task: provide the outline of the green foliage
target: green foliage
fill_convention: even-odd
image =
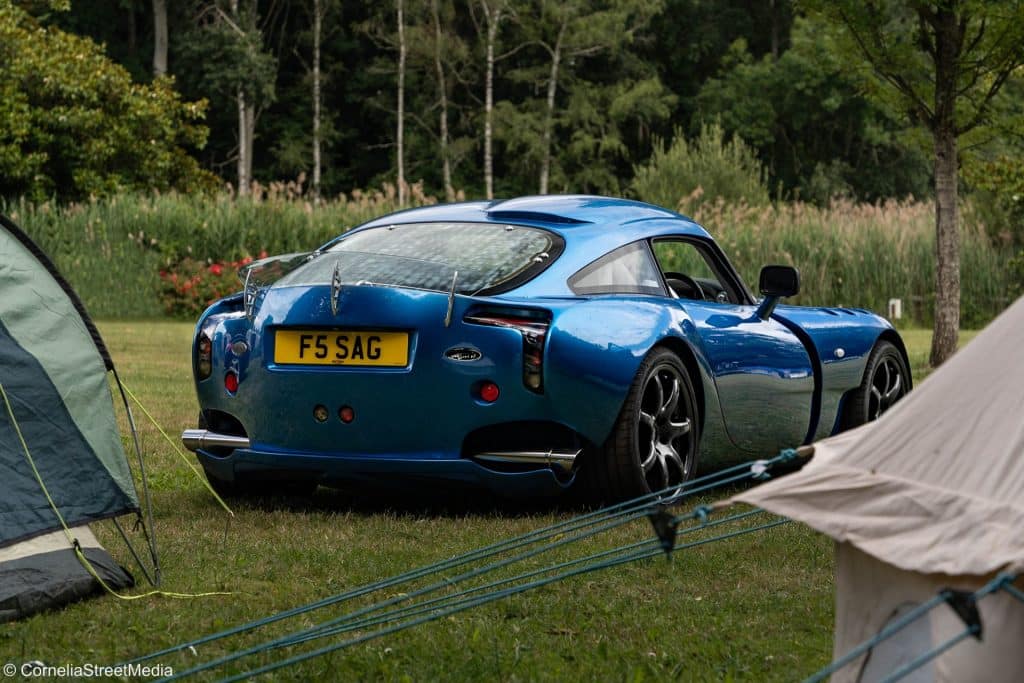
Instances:
[[[930,168],[925,153],[904,131],[907,123],[863,96],[860,81],[837,52],[828,26],[821,21],[798,17],[792,26],[791,47],[776,59],[769,54],[755,61],[742,38],[730,46],[719,75],[704,82],[696,99],[695,122],[717,117],[728,132],[736,133],[757,149],[774,182],[798,197],[825,206],[833,197],[852,196],[872,200],[886,196],[927,196]]]
[[[201,125],[205,104],[182,102],[167,78],[148,85],[134,84],[126,70],[106,58],[101,47],[90,41],[38,23],[29,14],[7,2],[0,2],[0,196],[27,195],[38,200],[54,195],[68,199],[107,195],[123,190],[193,190],[211,186],[214,180],[185,150],[204,145],[208,130]]]
[[[1024,246],[1024,160],[1019,158],[1002,157],[986,162],[976,162],[966,166],[965,173],[966,179],[973,188],[971,205],[978,213],[990,236],[1000,242],[1017,246]]]
[[[399,208],[393,186],[367,192],[357,191],[324,201],[315,211],[309,203],[298,200],[302,189],[293,185],[255,186],[252,200],[237,201],[229,196],[185,196],[174,193],[156,196],[122,195],[103,200],[62,206],[51,203],[36,205],[23,201],[0,207],[0,211],[12,217],[47,252],[83,298],[90,313],[97,317],[156,317],[165,312],[159,294],[163,286],[158,273],[175,270],[186,259],[207,265],[236,261],[262,252],[277,253],[308,251],[360,223]],[[434,199],[423,194],[420,186],[411,187],[412,204],[434,203]]]
[[[252,257],[247,256],[239,260],[228,262],[216,261],[208,263],[190,258],[185,258],[167,269],[159,272],[160,282],[159,299],[167,316],[194,319],[217,300],[240,290],[241,284],[238,275],[239,269],[253,261]],[[267,257],[267,252],[260,252],[260,258]]]
[[[1010,291],[1012,296],[1016,297],[1024,295],[1024,248],[1009,262],[1010,282]]]
[[[688,212],[696,212],[704,203],[721,201],[730,204],[743,204],[749,206],[761,206],[768,203],[769,197],[763,168],[752,149],[737,135],[727,142],[722,126],[718,122],[702,125],[699,137],[689,142],[678,127],[671,146],[666,148],[664,141],[657,140],[650,160],[646,165],[635,168],[632,191],[640,200]]]

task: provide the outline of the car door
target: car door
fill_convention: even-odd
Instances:
[[[812,361],[803,344],[789,328],[773,319],[763,320],[756,315],[756,307],[722,253],[710,241],[692,236],[653,239],[651,246],[668,287],[672,305],[682,308],[696,327],[713,374],[728,435],[735,446],[752,454],[771,455],[781,448],[799,445],[805,441],[811,428],[814,382]]]

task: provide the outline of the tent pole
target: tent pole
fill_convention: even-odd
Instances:
[[[160,586],[162,578],[156,543],[152,507],[145,467],[140,445],[136,424],[122,383],[115,367],[111,363],[111,369],[125,408],[139,466],[143,492],[143,499],[145,511],[145,521],[140,514],[139,519],[142,523],[142,529],[148,545],[154,569],[154,576],[150,577],[137,554],[121,528],[117,525],[137,562],[151,584],[155,587]]]

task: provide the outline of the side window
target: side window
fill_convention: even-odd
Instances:
[[[665,291],[662,285],[657,265],[653,260],[646,243],[641,241],[629,244],[611,252],[585,267],[570,278],[568,283],[573,292],[580,294],[626,293],[664,295]]]
[[[659,266],[672,295],[678,298],[685,299],[710,301],[722,303],[739,303],[739,298],[719,275],[709,254],[696,243],[688,241],[672,239],[658,239],[651,244]]]

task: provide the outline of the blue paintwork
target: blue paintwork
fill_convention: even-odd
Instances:
[[[242,423],[253,444],[222,457],[200,450],[199,457],[215,475],[230,481],[238,472],[261,470],[305,470],[329,482],[402,479],[414,485],[434,480],[488,487],[506,494],[547,494],[563,490],[573,479],[544,468],[523,472],[498,471],[462,456],[463,439],[471,430],[506,422],[543,419],[566,426],[592,445],[605,442],[643,357],[660,342],[688,357],[699,376],[694,378],[702,404],[701,457],[704,463],[765,454],[834,432],[844,394],[860,384],[868,354],[881,335],[899,338],[885,320],[868,312],[780,306],[768,322],[755,317],[756,303],[744,289],[742,303],[720,303],[644,295],[576,296],[566,281],[586,265],[625,243],[672,235],[712,241],[707,232],[688,218],[654,206],[625,200],[583,196],[546,196],[498,202],[471,202],[408,210],[377,219],[355,229],[368,230],[387,225],[444,221],[532,225],[551,230],[565,239],[565,251],[536,278],[511,291],[491,298],[456,296],[450,328],[443,325],[448,303],[447,294],[392,287],[345,285],[337,317],[330,311],[328,286],[271,287],[262,292],[251,323],[242,313],[239,296],[223,300],[204,313],[196,328],[212,332],[214,373],[196,385],[200,406],[231,414]],[[408,330],[411,336],[410,364],[405,368],[281,367],[273,363],[273,332],[280,326]],[[522,338],[517,330],[464,323],[469,308],[487,303],[502,306],[517,305],[550,311],[552,319],[545,350],[544,393],[530,392],[522,383]],[[320,425],[311,416],[314,405],[355,407],[357,419],[347,426],[335,418]],[[485,379],[501,386],[501,399],[488,406],[474,397],[473,387]],[[442,354],[455,346],[480,350],[481,358],[468,362],[449,361]],[[222,377],[230,367],[240,375],[237,394],[227,394]],[[237,357],[229,347],[236,341],[246,340],[249,351]]]

